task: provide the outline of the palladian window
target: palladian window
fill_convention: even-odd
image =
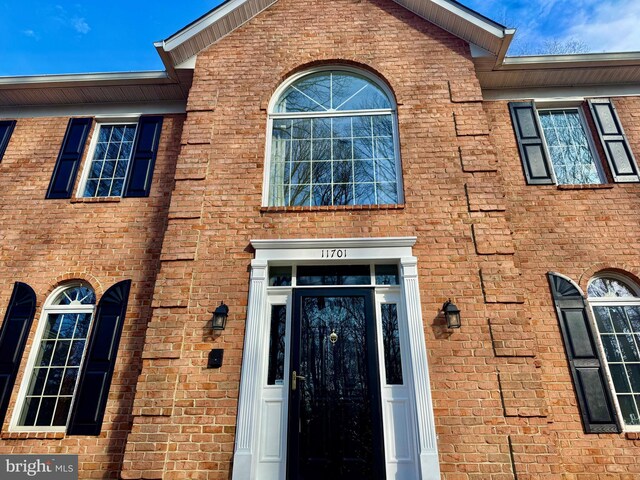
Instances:
[[[301,76],[286,87],[272,105],[270,116],[270,132],[268,182],[266,204],[270,206],[309,206],[397,204],[401,202],[401,185],[397,139],[397,127],[395,106],[390,93],[383,85],[362,74],[344,70],[323,70]]]

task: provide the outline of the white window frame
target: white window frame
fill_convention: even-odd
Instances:
[[[268,114],[263,183],[262,207],[270,207],[269,200],[273,127],[274,120],[298,118],[327,118],[343,116],[348,117],[358,116],[391,115],[392,119],[397,192],[398,196],[397,203],[401,205],[404,201],[397,108],[394,94],[386,84],[378,78],[365,70],[343,65],[332,65],[308,69],[293,75],[277,88],[268,105]],[[304,77],[321,72],[343,72],[355,74],[365,78],[383,91],[392,105],[391,109],[383,109],[323,112],[297,112],[283,113],[275,112],[275,108],[283,93],[294,83]],[[329,207],[360,207],[364,205],[330,205]],[[367,206],[376,204],[363,204]],[[286,205],[281,208],[290,207]]]
[[[554,184],[559,185],[586,185],[582,183],[568,184],[558,183],[553,162],[551,156],[551,154],[542,123],[540,119],[540,113],[550,111],[559,111],[572,110],[577,111],[581,126],[587,140],[600,182],[599,184],[607,184],[608,180],[602,165],[602,160],[596,148],[591,130],[588,125],[585,115],[584,109],[581,104],[577,104],[573,103],[552,104],[554,105],[535,103],[536,114],[540,123],[540,133],[549,157],[548,160]]]
[[[130,116],[106,117],[99,118],[95,118],[95,125],[84,164],[81,177],[76,192],[76,198],[121,198],[123,194],[116,196],[106,196],[102,197],[96,196],[84,196],[84,192],[88,178],[94,159],[93,159],[99,136],[100,130],[103,127],[118,125],[136,125],[136,136],[140,115]],[[135,147],[135,137],[134,142],[126,173],[125,174],[122,194],[124,192],[130,170],[130,163],[134,152],[133,147]]]
[[[602,278],[610,278],[619,280],[632,289],[637,297],[589,297],[587,288],[587,302],[589,306],[588,310],[591,318],[592,327],[595,333],[595,341],[600,354],[605,368],[607,382],[620,424],[625,432],[640,432],[640,425],[628,425],[624,422],[624,418],[617,397],[615,387],[602,341],[595,314],[593,307],[604,306],[604,307],[619,306],[640,306],[640,287],[632,280],[626,276],[610,272],[606,272],[596,276],[589,280],[589,285],[595,280]]]
[[[59,286],[49,295],[43,307],[22,379],[13,411],[9,426],[9,432],[66,432],[68,424],[68,416],[65,426],[25,426],[19,425],[20,416],[24,407],[29,386],[42,341],[43,334],[46,327],[48,315],[58,313],[91,313],[84,350],[79,365],[79,373],[76,379],[69,411],[70,415],[76,400],[77,389],[81,371],[84,364],[87,347],[93,326],[97,304],[69,305],[52,305],[53,301],[64,291],[76,287],[91,287],[81,282],[73,282]]]

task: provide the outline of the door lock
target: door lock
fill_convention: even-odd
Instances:
[[[291,383],[291,387],[292,391],[298,390],[297,389],[297,382],[306,380],[305,376],[299,375],[295,370],[292,372]]]

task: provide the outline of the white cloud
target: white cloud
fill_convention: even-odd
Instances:
[[[61,26],[74,29],[78,34],[87,34],[91,29],[91,28],[85,18],[77,15],[71,16],[63,6],[59,5],[54,5],[55,12],[53,19]],[[81,6],[76,5],[76,9]]]
[[[640,22],[640,3],[636,0],[617,0],[612,2],[600,3],[588,12],[581,12],[577,22],[572,22],[567,31],[562,33],[562,38],[578,38],[589,44],[593,52],[640,51],[640,30],[638,26]]]
[[[87,34],[91,29],[90,27],[84,18],[76,17],[75,17],[70,20],[71,24],[75,30],[79,33],[83,34]]]
[[[560,3],[560,0],[542,0],[540,3],[538,15],[543,17],[547,17],[551,12],[551,11],[556,5],[556,4]]]
[[[30,29],[28,29],[21,32],[28,37],[37,39],[38,37],[34,30]]]

